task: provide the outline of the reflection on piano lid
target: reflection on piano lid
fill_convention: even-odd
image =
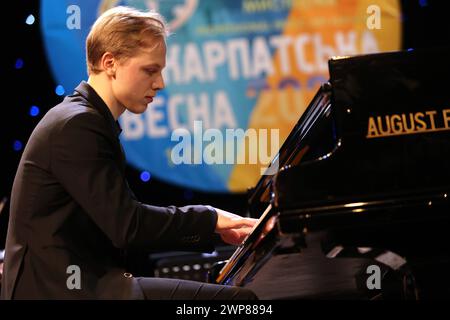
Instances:
[[[262,299],[305,298],[355,298],[359,299],[398,298],[450,297],[450,283],[444,271],[450,264],[450,250],[447,237],[450,220],[450,92],[447,85],[450,72],[450,48],[365,55],[329,61],[330,81],[322,85],[276,155],[280,169],[276,175],[262,176],[249,197],[249,211],[252,216],[261,218],[257,226],[224,266],[216,279],[217,283],[243,286],[253,289]],[[369,288],[369,270],[380,270],[380,288]],[[267,228],[268,219],[275,219],[274,228]]]
[[[249,235],[237,249],[230,258],[229,261],[220,272],[218,276],[216,281],[220,282],[238,267],[240,266],[240,262],[244,261],[248,261],[248,254],[264,239],[266,235],[271,230],[267,230],[266,225],[269,221],[272,216],[271,213],[272,206],[270,203],[257,222],[252,231]]]

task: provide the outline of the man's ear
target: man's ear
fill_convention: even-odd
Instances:
[[[109,52],[105,52],[102,57],[101,60],[101,66],[108,76],[115,77],[116,71],[117,60],[114,58],[113,54]]]

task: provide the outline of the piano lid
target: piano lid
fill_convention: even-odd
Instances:
[[[281,207],[301,207],[319,204],[330,204],[357,198],[369,199],[413,195],[428,192],[445,192],[450,187],[450,91],[447,87],[447,79],[450,73],[450,48],[431,49],[365,55],[329,60],[330,82],[321,87],[277,154],[280,170],[278,174],[261,178],[249,200],[250,207],[273,200],[278,200]],[[260,206],[251,213],[261,213]]]
[[[331,88],[331,122],[335,125],[339,146],[333,153],[309,163],[301,162],[287,172],[280,172],[277,177],[276,188],[280,206],[295,208],[319,205],[330,205],[357,201],[373,201],[381,199],[387,200],[393,198],[416,198],[425,194],[444,195],[450,190],[450,100],[450,91],[447,87],[447,80],[450,73],[450,49],[418,50],[367,55],[329,61]],[[316,139],[310,141],[311,146],[322,141]]]
[[[331,88],[329,83],[324,83],[319,90],[283,144],[271,165],[276,161],[280,171],[284,171],[289,169],[294,166],[316,160],[329,154],[335,150],[339,143],[336,130],[331,112]],[[271,192],[273,186],[276,179],[276,175],[264,175],[259,181],[249,199],[249,204],[260,203],[264,206],[254,209],[259,212],[266,207],[268,203],[272,201]],[[315,141],[315,144],[309,142]]]

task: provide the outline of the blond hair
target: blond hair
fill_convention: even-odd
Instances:
[[[96,66],[105,52],[111,52],[115,58],[120,60],[132,57],[140,47],[144,47],[149,45],[148,39],[156,39],[156,45],[165,40],[168,35],[168,31],[163,17],[154,11],[144,12],[129,7],[119,6],[108,10],[101,14],[92,27],[87,37],[86,44],[86,53],[88,74],[94,73],[98,73],[102,70]]]

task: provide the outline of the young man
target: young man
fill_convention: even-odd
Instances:
[[[171,279],[133,278],[123,267],[125,250],[131,248],[174,250],[213,251],[212,241],[214,233],[218,233],[226,243],[240,244],[255,224],[255,219],[244,218],[209,206],[158,207],[140,203],[130,190],[125,179],[125,160],[119,139],[120,129],[117,119],[126,110],[135,113],[143,113],[164,84],[161,72],[165,65],[166,47],[165,43],[166,29],[161,17],[155,13],[143,13],[127,7],[117,7],[102,14],[93,26],[86,43],[89,79],[78,86],[73,94],[48,112],[34,130],[23,153],[13,185],[2,289],[2,297],[8,299],[69,299],[73,298],[92,299],[251,299],[256,297],[250,291],[240,288]]]

